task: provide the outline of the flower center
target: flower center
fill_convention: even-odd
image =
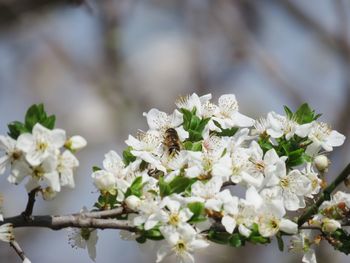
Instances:
[[[270,225],[272,229],[278,229],[278,223],[275,219],[271,219],[270,221]]]
[[[180,220],[179,214],[175,213],[174,213],[170,215],[169,220],[169,224],[173,225],[175,226],[179,224]]]
[[[38,166],[39,167],[35,167],[33,171],[33,173],[34,177],[35,177],[39,179],[43,177],[45,173],[42,167]]]
[[[288,188],[290,184],[290,182],[288,178],[283,178],[282,180],[281,178],[280,184],[282,188]]]
[[[175,246],[175,249],[177,253],[181,254],[187,250],[187,247],[184,241],[183,240],[179,240]]]
[[[36,145],[36,150],[42,152],[44,152],[48,147],[48,143],[44,141],[38,141]]]

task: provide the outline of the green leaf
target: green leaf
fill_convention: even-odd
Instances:
[[[142,180],[142,176],[140,176],[136,178],[131,185],[127,190],[125,194],[125,197],[127,197],[131,195],[136,195],[134,196],[140,197],[142,193],[142,189],[143,185]]]
[[[329,236],[331,236],[331,239],[327,239],[327,240],[335,249],[344,253],[347,255],[350,254],[350,236],[348,232],[345,230],[343,229],[339,229]]]
[[[160,196],[162,197],[170,195],[171,192],[169,184],[166,181],[165,183],[164,177],[160,177],[158,182],[159,186]]]
[[[185,150],[194,151],[202,151],[202,141],[194,142],[193,144],[191,141],[187,141],[183,143],[183,147],[184,145]]]
[[[94,172],[102,170],[101,168],[97,166],[93,166],[92,169],[93,173]]]
[[[180,176],[176,176],[169,184],[170,192],[170,194],[177,193],[181,193],[185,191],[188,187],[192,185],[195,181],[196,180],[192,179],[179,175]]]
[[[194,223],[201,222],[206,220],[206,217],[204,216],[205,212],[205,207],[203,203],[199,202],[192,202],[194,203],[190,203],[187,205],[190,210],[193,214],[193,215],[189,221],[190,223]]]
[[[38,123],[49,129],[53,129],[55,124],[56,117],[53,115],[48,117],[43,104],[33,104],[27,111],[25,117],[25,125],[27,129],[27,130],[32,131],[33,127]]]
[[[54,130],[56,119],[57,118],[53,115],[48,117],[43,121],[41,123],[42,125],[47,128],[52,130],[53,128]]]
[[[239,128],[235,127],[227,129],[223,129],[219,122],[215,121],[214,120],[214,124],[220,129],[222,130],[219,132],[215,131],[211,132],[217,136],[223,137],[225,136],[232,137],[237,132]]]
[[[321,116],[322,115],[318,114],[316,115],[314,110],[311,109],[307,103],[304,103],[298,108],[294,115],[295,120],[300,124],[304,124],[309,123],[315,120]]]
[[[147,238],[141,235],[142,236],[140,236],[135,239],[138,243],[142,244],[146,242],[147,240]]]
[[[123,163],[124,161],[125,165],[128,165],[136,160],[136,157],[130,152],[134,149],[130,146],[128,146],[123,152]]]
[[[234,233],[229,239],[229,244],[234,247],[241,247],[243,244],[241,237],[239,233]]]
[[[282,238],[281,233],[277,233],[279,234],[276,234],[277,241],[279,250],[282,252],[284,251],[284,242]]]
[[[19,135],[23,133],[27,133],[29,132],[23,123],[22,123],[18,121],[15,121],[8,124],[8,128],[9,130],[8,135],[12,138],[16,140],[19,136]]]
[[[259,232],[258,226],[255,222],[250,230],[252,231],[250,235],[247,239],[250,242],[254,244],[265,244],[270,243],[270,239],[266,237],[261,236]]]
[[[164,238],[159,229],[149,229],[151,230],[143,231],[142,235],[148,239],[155,240],[160,240],[164,239]]]
[[[269,150],[273,148],[273,146],[271,142],[270,142],[268,138],[264,138],[260,137],[258,141],[259,146],[260,146],[264,153],[265,153]]]
[[[293,113],[290,108],[288,108],[285,104],[284,106],[284,110],[286,114],[286,117],[287,115],[288,119],[292,119],[294,114]]]
[[[208,239],[212,241],[213,242],[220,244],[228,244],[231,237],[231,234],[230,234],[226,232],[219,232],[212,230],[210,230],[208,234]]]
[[[196,117],[196,112],[195,108],[191,111],[182,108],[180,111],[183,113],[183,126],[185,130],[189,132],[189,136],[188,141],[195,142],[202,140],[202,133],[206,125],[209,122],[210,118],[202,119],[197,116]]]

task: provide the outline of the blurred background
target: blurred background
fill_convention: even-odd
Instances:
[[[79,134],[87,138],[89,146],[77,156],[81,162],[76,178],[76,190],[65,190],[52,202],[37,201],[34,214],[64,214],[79,211],[84,205],[91,207],[98,196],[90,180],[91,166],[101,164],[105,153],[112,149],[121,152],[128,134],[147,127],[141,113],[153,107],[170,112],[175,108],[174,102],[177,97],[195,92],[201,94],[212,93],[215,101],[223,93],[236,93],[242,113],[254,117],[264,116],[270,110],[282,113],[284,104],[294,109],[304,102],[308,102],[317,112],[323,113],[322,119],[347,136],[350,134],[350,0],[172,0],[0,0],[0,134],[6,134],[8,122],[23,119],[26,109],[33,103],[45,103],[48,112],[57,114],[57,126],[66,129],[70,135]],[[33,263],[90,262],[86,251],[72,249],[67,241],[67,231],[56,232],[46,229],[15,229],[18,241]],[[301,255],[279,252],[276,243],[266,247],[249,245],[241,249],[215,245],[197,255],[197,262],[250,262],[301,262]],[[122,262],[155,262],[155,250],[141,248],[134,242],[121,241],[118,231],[99,231],[96,263]],[[6,216],[16,215],[24,209],[27,198],[23,184],[17,187],[9,186],[4,175],[0,180],[0,190],[5,196],[4,212]],[[346,145],[338,149],[330,156],[332,163],[328,179],[335,176],[350,159],[350,143],[346,140]],[[349,262],[349,258],[326,246],[321,246],[318,252],[318,262]],[[20,262],[19,257],[4,243],[0,243],[0,263]]]

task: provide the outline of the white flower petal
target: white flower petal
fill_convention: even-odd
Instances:
[[[289,234],[296,234],[298,231],[298,225],[290,220],[282,218],[280,222],[280,230]]]

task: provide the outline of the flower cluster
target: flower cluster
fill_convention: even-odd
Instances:
[[[322,122],[316,121],[320,117],[304,103],[295,113],[285,106],[285,116],[270,111],[265,118],[255,120],[240,113],[234,94],[221,95],[216,105],[211,100],[211,95],[199,96],[195,94],[176,101],[177,108],[171,115],[153,108],[148,113],[144,113],[149,127],[148,131],[140,131],[136,137],[130,135],[126,142],[127,146],[121,158],[114,150],[107,153],[103,162],[103,169],[95,166],[92,176],[94,184],[101,194],[95,205],[97,209],[110,209],[121,206],[125,208],[124,219],[137,228],[135,238],[140,244],[148,240],[166,240],[158,250],[157,263],[170,254],[175,254],[180,262],[194,262],[193,253],[198,249],[207,247],[211,241],[238,247],[248,242],[259,244],[269,243],[272,236],[281,239],[282,234],[299,234],[298,225],[288,215],[288,211],[296,211],[306,207],[306,200],[312,198],[319,193],[323,183],[320,175],[330,164],[324,154],[343,144],[345,137]],[[334,222],[321,219],[324,231],[335,230]],[[300,236],[294,236],[305,242],[306,235],[303,231]],[[244,189],[245,194],[238,196],[236,188]],[[313,256],[310,251],[307,257]],[[332,204],[324,203],[327,207]]]
[[[64,185],[74,189],[74,181],[73,172],[75,168],[79,166],[79,162],[73,153],[78,150],[86,146],[86,142],[84,138],[80,136],[75,136],[67,138],[65,130],[59,129],[54,129],[55,116],[47,116],[42,105],[33,105],[26,114],[25,123],[14,122],[9,125],[9,136],[0,136],[0,150],[6,154],[0,158],[0,174],[4,173],[7,167],[10,167],[10,174],[7,179],[11,184],[18,184],[27,178],[26,187],[28,192],[38,188],[43,195],[44,199],[51,199],[59,192]]]

